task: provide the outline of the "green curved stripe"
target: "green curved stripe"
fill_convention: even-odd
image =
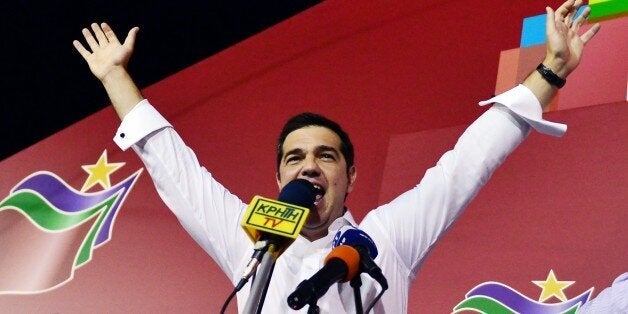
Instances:
[[[454,313],[465,310],[473,310],[481,313],[500,314],[515,314],[512,310],[500,303],[490,298],[482,296],[474,296],[464,300],[455,307],[454,308]]]
[[[579,304],[576,304],[576,305],[565,312],[562,314],[575,314],[579,308]]]
[[[78,267],[82,265],[91,259],[92,254],[94,247],[94,242],[97,234],[100,230],[103,222],[108,215],[111,210],[113,204],[117,198],[119,194],[115,194],[113,198],[109,198],[103,205],[104,207],[102,211],[101,211],[97,220],[93,225],[89,233],[81,247],[74,266]]]
[[[30,191],[21,191],[14,194],[0,203],[0,212],[7,207],[13,207],[22,211],[40,227],[49,231],[61,231],[75,226],[91,218],[96,213],[101,210],[103,206],[111,206],[118,194],[114,195],[102,203],[78,213],[74,214],[65,214],[56,210],[39,195]]]

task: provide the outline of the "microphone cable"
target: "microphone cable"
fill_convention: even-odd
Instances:
[[[225,313],[226,309],[233,298],[246,284],[251,276],[255,274],[256,269],[261,262],[263,256],[268,250],[271,245],[270,241],[266,240],[256,242],[254,246],[254,252],[249,262],[246,267],[243,275],[240,280],[231,293],[227,298],[221,309],[220,313],[223,314]]]
[[[240,290],[234,289],[230,295],[228,297],[222,307],[220,311],[221,314],[224,314],[228,305],[233,298],[237,293]]]
[[[374,306],[379,300],[383,295],[383,294],[387,289],[388,287],[383,286],[382,284],[378,282],[382,288],[382,289],[378,294],[373,300],[363,313],[366,314],[373,309]]]
[[[250,260],[247,264],[240,280],[223,305],[220,314],[224,313],[228,305],[233,298],[243,287],[248,281],[250,277],[255,275],[258,266],[262,263],[262,259],[267,251],[273,254],[275,260],[285,250],[298,235],[308,214],[308,208],[314,204],[316,197],[317,190],[312,183],[305,179],[295,179],[283,187],[279,194],[279,202],[256,196],[248,207],[245,215],[245,219],[253,215],[255,208],[254,204],[260,204],[260,210],[270,202],[274,205],[302,207],[302,210],[298,210],[290,215],[302,218],[300,225],[296,224],[292,235],[286,235],[284,232],[278,235],[271,231],[270,234],[259,234],[260,229],[258,225],[242,222],[245,231],[250,238],[255,241],[254,248],[254,252]],[[265,299],[266,294],[271,277],[268,277],[261,292],[261,300]],[[257,306],[258,312],[262,310],[263,302]],[[274,260],[269,275],[271,275],[274,268]],[[298,215],[299,211],[301,216]]]

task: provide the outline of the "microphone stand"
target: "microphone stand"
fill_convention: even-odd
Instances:
[[[309,304],[307,313],[310,314],[318,314],[320,313],[320,309],[317,304],[317,299],[313,299]]]
[[[361,297],[360,288],[362,284],[361,278],[359,273],[350,280],[350,286],[353,287],[354,293],[354,297],[356,313],[361,314],[363,313],[363,310]]]
[[[258,275],[256,275],[256,279],[252,284],[251,292],[248,299],[243,312],[248,314],[253,313],[261,313],[266,294],[275,264],[274,253],[277,245],[271,244],[269,247],[268,251],[263,257],[260,265],[258,269]]]
[[[359,273],[350,281],[350,286],[353,287],[356,312],[358,314],[362,314],[363,310],[361,298],[360,289],[362,283]],[[313,298],[309,305],[307,313],[310,314],[319,314],[320,310],[317,304],[317,298]]]

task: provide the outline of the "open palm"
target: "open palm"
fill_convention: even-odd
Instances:
[[[91,26],[94,36],[86,27],[82,31],[83,35],[87,43],[89,50],[84,47],[82,43],[77,40],[72,41],[74,46],[88,64],[91,71],[101,82],[111,71],[118,67],[126,68],[133,51],[136,37],[139,28],[135,27],[130,30],[123,44],[121,44],[112,29],[104,22],[100,26],[94,22]]]
[[[550,7],[546,8],[547,12],[546,30],[547,40],[547,55],[550,60],[547,60],[548,65],[553,65],[554,71],[560,76],[564,78],[577,67],[581,59],[584,46],[595,34],[600,28],[599,24],[596,24],[583,34],[578,34],[580,27],[585,23],[591,9],[587,7],[579,17],[574,20],[577,11],[582,4],[582,0],[568,0],[554,12]]]

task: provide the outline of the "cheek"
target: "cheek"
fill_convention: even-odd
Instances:
[[[298,171],[294,169],[288,168],[284,168],[279,171],[281,181],[286,183],[291,181],[296,178],[296,176],[298,173]]]
[[[333,188],[336,194],[344,194],[344,191],[347,187],[347,179],[344,177],[336,177],[338,178],[334,178],[334,180],[330,182],[330,184]]]

